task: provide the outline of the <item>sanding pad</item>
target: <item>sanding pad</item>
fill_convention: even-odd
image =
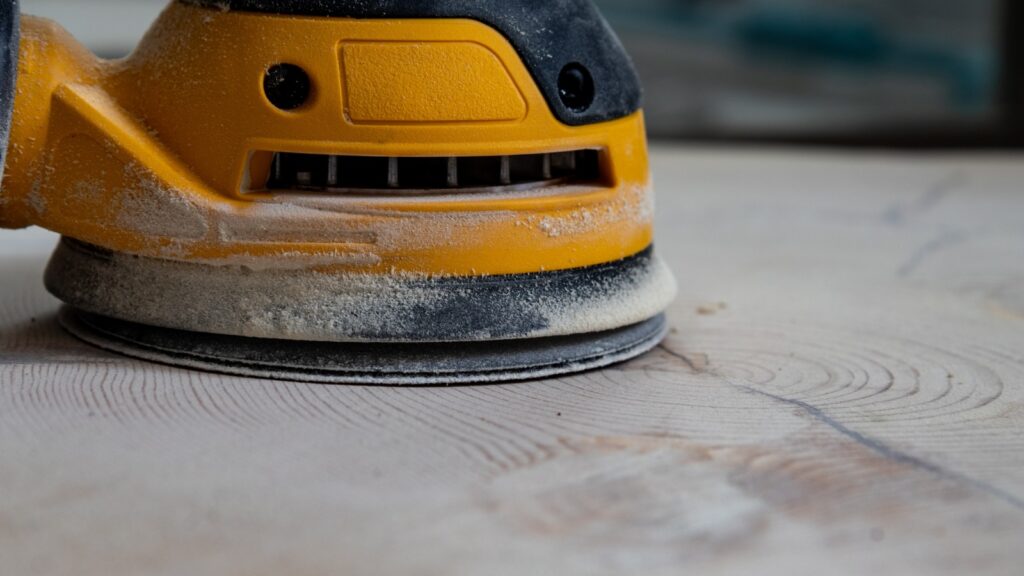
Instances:
[[[64,307],[60,316],[60,323],[76,337],[106,350],[149,361],[234,375],[320,383],[412,386],[508,382],[575,373],[609,366],[638,356],[654,348],[665,337],[668,327],[664,315],[618,330],[569,336],[503,341],[421,344],[379,344],[308,342],[225,336],[159,328],[117,320]]]

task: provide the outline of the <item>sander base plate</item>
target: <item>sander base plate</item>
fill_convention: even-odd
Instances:
[[[240,376],[319,383],[410,386],[423,385],[428,386],[509,382],[571,374],[609,366],[638,356],[656,347],[667,335],[668,325],[664,315],[621,329],[588,334],[517,340],[446,343],[351,343],[307,342],[217,335],[154,327],[114,319],[64,307],[60,315],[60,323],[73,335],[100,348],[127,356],[169,365]]]

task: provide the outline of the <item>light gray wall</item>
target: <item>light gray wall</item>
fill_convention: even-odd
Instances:
[[[135,46],[148,27],[167,3],[167,0],[22,0],[22,12],[54,19],[93,50],[104,56],[123,55]]]

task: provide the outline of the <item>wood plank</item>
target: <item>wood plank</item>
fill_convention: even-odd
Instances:
[[[579,376],[504,386],[416,389],[317,386],[217,376],[147,364],[93,350],[64,335],[53,321],[57,304],[41,290],[42,268],[55,238],[36,231],[0,233],[0,574],[299,574],[678,574],[811,573],[1018,574],[1024,559],[1024,248],[1024,164],[1015,156],[841,154],[660,148],[653,154],[659,191],[660,249],[681,279],[682,295],[671,311],[673,333],[660,350],[624,366]]]

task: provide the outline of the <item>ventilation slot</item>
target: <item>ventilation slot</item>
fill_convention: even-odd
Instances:
[[[600,154],[599,150],[581,150],[561,153],[478,157],[397,157],[335,156],[289,153],[274,153],[267,189],[277,191],[372,191],[449,192],[453,190],[490,190],[511,187],[517,188],[572,183],[593,183],[601,179]]]

